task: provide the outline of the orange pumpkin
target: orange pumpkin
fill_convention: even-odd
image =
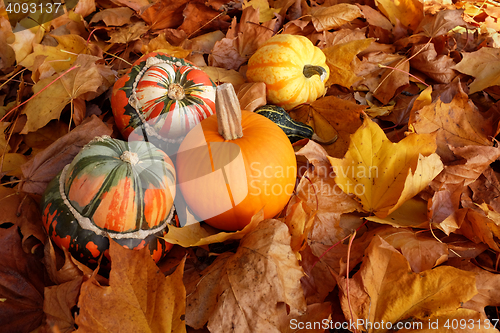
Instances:
[[[241,110],[232,85],[225,84],[217,88],[216,107],[216,114],[207,118],[190,131],[180,146],[177,157],[177,174],[180,188],[188,206],[201,219],[213,227],[229,231],[241,229],[249,223],[254,214],[263,209],[265,218],[272,218],[284,208],[294,190],[297,170],[294,150],[285,133],[274,123],[265,117],[255,113]]]

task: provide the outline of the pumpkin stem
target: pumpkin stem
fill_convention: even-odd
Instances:
[[[167,94],[168,98],[177,100],[181,100],[185,98],[185,94],[184,89],[182,86],[177,83],[173,83],[169,85]]]
[[[217,87],[215,104],[218,123],[218,133],[227,140],[234,140],[243,137],[243,134],[241,122],[242,117],[240,104],[234,89],[233,85],[228,82]]]
[[[139,162],[139,158],[137,154],[137,153],[132,152],[128,151],[124,151],[120,157],[120,158],[122,161],[130,163],[131,165],[135,165]]]
[[[318,75],[320,76],[322,83],[325,79],[327,74],[327,72],[323,67],[319,66],[309,65],[305,65],[303,69],[303,73],[306,78],[309,78],[313,76],[314,75]]]

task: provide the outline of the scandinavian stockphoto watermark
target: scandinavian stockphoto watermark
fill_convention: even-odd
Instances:
[[[467,329],[473,331],[484,329],[497,328],[499,321],[498,319],[459,319],[454,318],[444,319],[435,318],[424,321],[419,321],[405,320],[394,323],[387,321],[371,321],[363,319],[352,320],[341,322],[325,319],[321,321],[307,322],[302,322],[295,319],[290,320],[289,327],[293,330],[317,330],[322,329],[326,330],[331,329],[355,331],[378,330],[390,330],[395,332],[403,329],[410,330],[435,330],[438,332],[444,329],[453,330],[461,329],[463,330]]]

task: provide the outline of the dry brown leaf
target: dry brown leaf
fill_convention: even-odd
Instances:
[[[4,70],[14,65],[16,59],[16,55],[14,49],[7,43],[13,40],[16,36],[10,31],[6,31],[2,29],[0,32],[0,70]]]
[[[74,7],[74,12],[81,15],[82,17],[86,17],[96,11],[96,9],[95,0],[79,0],[75,8]],[[116,2],[120,2],[119,0]]]
[[[354,20],[355,19],[363,16],[360,10],[356,5],[352,5],[347,3],[342,3],[327,7],[323,6],[313,7],[310,13],[312,22],[315,28],[319,33],[326,30],[337,29],[343,25]]]
[[[191,327],[202,328],[208,320],[208,329],[212,332],[226,332],[230,331],[247,332],[279,332],[280,321],[279,316],[287,314],[286,305],[290,306],[290,314],[295,315],[306,312],[306,303],[300,283],[300,278],[304,275],[290,246],[290,235],[285,224],[280,221],[272,219],[262,221],[257,228],[242,239],[236,253],[232,255],[228,253],[219,256],[212,265],[186,283],[186,290],[188,294],[187,304],[186,323]]]
[[[464,307],[473,310],[480,312],[484,315],[484,307],[489,305],[494,306],[500,306],[500,294],[498,288],[494,287],[500,282],[500,275],[489,272],[466,260],[457,257],[456,259],[450,260],[449,264],[462,270],[469,271],[476,274],[476,285],[478,292],[473,298],[464,304]]]
[[[349,289],[351,301],[351,311],[347,303],[346,284],[345,278],[341,278],[340,282],[341,292],[341,303],[347,318],[355,321],[363,319],[363,322],[379,323],[388,322],[394,326],[407,320],[427,322],[437,317],[453,314],[460,308],[461,304],[469,300],[477,293],[475,277],[473,273],[446,266],[442,266],[419,273],[413,273],[406,258],[380,237],[375,236],[366,250],[366,258],[361,265],[360,270],[349,280]],[[388,327],[380,327],[370,330],[376,332],[389,332]],[[364,299],[366,303],[358,303],[352,304],[354,297]],[[359,325],[357,329],[365,329],[366,325]],[[442,321],[440,327],[445,324]]]
[[[470,93],[478,92],[492,86],[500,84],[499,78],[500,66],[500,52],[497,48],[483,47],[478,50],[473,52],[463,52],[463,59],[456,65],[452,68],[462,73],[475,77],[475,79],[470,86]]]
[[[102,21],[108,26],[121,26],[126,24],[130,22],[130,18],[135,12],[129,8],[125,7],[119,7],[117,8],[110,8],[102,10],[96,13],[92,18],[90,22],[91,23]]]
[[[258,107],[263,106],[267,104],[266,93],[266,84],[263,82],[251,82],[249,83],[244,83],[238,86],[235,86],[235,90],[242,110],[253,111]]]
[[[310,140],[305,146],[295,154],[304,156],[315,166],[313,171],[306,171],[297,186],[296,193],[298,200],[306,203],[310,211],[315,212],[315,218],[310,237],[310,241],[332,244],[343,238],[361,223],[359,219],[350,223],[345,226],[341,225],[340,220],[342,214],[349,213],[361,208],[358,203],[342,191],[336,184],[334,179],[335,175],[329,162],[325,151],[320,145]],[[294,203],[293,197],[290,203]]]
[[[334,143],[327,146],[325,148],[329,156],[339,157],[343,157],[349,146],[350,138],[350,134],[354,133],[363,122],[363,118],[362,111],[367,107],[333,96],[328,96],[319,99],[308,105],[301,106],[290,111],[291,117],[296,120],[307,124],[313,127],[317,135],[325,140],[329,140],[337,135],[337,139]]]
[[[463,181],[462,183],[450,184],[444,184],[439,190],[435,192],[431,199],[428,202],[428,215],[430,223],[440,223],[446,220],[450,216],[454,215],[459,209],[461,195],[465,188]]]
[[[452,148],[451,149],[455,156],[463,157],[462,159],[456,160],[451,164],[445,166],[443,172],[434,179],[431,185],[435,189],[445,185],[450,185],[463,183],[466,186],[472,184],[484,171],[488,169],[490,164],[500,157],[500,148],[488,146],[480,146],[470,145],[468,146]]]
[[[182,332],[186,332],[184,317],[186,294],[182,281],[184,266],[183,260],[173,273],[167,277],[161,272],[152,259],[147,247],[140,250],[134,250],[126,249],[110,239],[109,253],[111,258],[111,266],[109,286],[101,286],[93,276],[82,284],[81,291],[78,301],[79,313],[75,320],[79,332]],[[99,298],[106,301],[99,302]]]
[[[61,333],[67,333],[75,331],[75,322],[73,314],[73,308],[76,306],[78,297],[83,279],[82,276],[71,281],[65,282],[54,286],[46,287],[44,293],[44,300],[43,309],[46,316],[46,325],[50,327],[57,327]]]
[[[34,46],[38,44],[42,39],[44,35],[44,29],[40,26],[38,27],[34,27],[30,29],[26,29],[19,31],[15,33],[15,41],[9,43],[10,47],[14,50],[16,58],[16,62],[20,63],[25,60],[25,58],[33,52]]]
[[[405,58],[398,55],[391,54],[387,54],[383,52],[372,52],[363,57],[363,58],[356,67],[354,73],[359,77],[363,79],[353,86],[358,89],[366,86],[380,102],[384,105],[388,104],[395,95],[409,84],[409,78],[408,73],[410,68],[409,63]],[[398,69],[382,68],[380,65],[393,67]]]
[[[149,5],[150,5],[150,2],[147,0],[114,0],[113,2],[119,5],[127,6],[137,12],[143,9]]]
[[[416,29],[415,33],[422,32],[425,36],[433,38],[446,34],[451,30],[459,26],[465,26],[466,24],[462,18],[463,10],[456,9],[452,10],[443,10],[438,12],[435,16],[431,15],[425,15],[420,23],[419,27]]]
[[[66,135],[57,140],[46,149],[38,154],[32,159],[22,166],[24,177],[21,190],[28,193],[42,194],[48,184],[62,169],[65,165],[70,163],[83,146],[95,137],[105,135],[110,135],[113,131],[99,119],[95,116],[93,116]]]
[[[460,227],[459,232],[466,237],[476,243],[482,242],[486,244],[495,251],[500,252],[500,247],[498,241],[500,234],[500,228],[499,224],[500,220],[496,214],[490,214],[490,212],[494,212],[488,205],[480,206],[479,207],[467,197],[462,199],[462,205],[466,210],[466,215],[464,221],[458,226]]]
[[[126,44],[132,42],[141,38],[150,28],[146,26],[145,22],[137,22],[126,26],[120,27],[115,30],[110,32],[109,35],[110,39],[109,42],[112,43]]]
[[[439,241],[431,235],[427,234],[417,233],[409,229],[403,228],[383,227],[378,229],[376,234],[402,253],[408,262],[413,272],[418,273],[431,269],[436,266],[441,264],[448,259],[448,246],[445,244]]]
[[[188,47],[192,49],[193,51],[200,52],[204,54],[209,54],[212,50],[216,42],[222,40],[225,36],[223,32],[219,30],[209,32],[200,36],[195,37],[186,41]]]
[[[331,305],[328,301],[323,303],[317,303],[308,305],[305,314],[283,316],[280,332],[283,333],[294,333],[298,332],[317,333],[323,333],[330,322],[329,320],[332,312]]]
[[[490,166],[480,175],[475,182],[469,185],[470,189],[472,190],[473,194],[472,198],[474,202],[478,202],[485,203],[491,206],[496,211],[500,211],[500,182],[497,175]]]
[[[211,8],[202,2],[197,2],[189,1],[187,4],[182,13],[185,21],[177,29],[186,32],[186,35],[190,37],[203,31],[210,31],[218,29],[226,29],[229,25],[230,17],[219,11]]]
[[[40,243],[45,243],[46,238],[46,234],[42,227],[41,216],[38,203],[26,193],[20,193],[13,189],[2,186],[0,186],[0,225],[4,223],[11,223],[19,227],[23,237],[22,240],[22,244],[23,248],[26,253],[31,253],[34,246],[40,244],[27,241],[31,236],[37,239]]]
[[[173,2],[169,0],[161,0],[151,4],[149,1],[142,1],[140,7],[127,4],[128,6],[137,11],[141,9],[140,17],[144,20],[153,31],[177,27],[182,24],[184,18],[182,14],[185,4],[189,2],[188,0],[177,1]],[[124,1],[130,2],[126,0]],[[133,8],[138,7],[140,8]]]
[[[236,70],[244,63],[249,59],[240,55],[237,49],[237,43],[236,38],[224,38],[221,40],[216,42],[213,48],[213,50],[210,54],[208,60],[208,64],[215,68],[230,70]]]
[[[259,11],[248,5],[242,12],[240,23],[236,23],[236,18],[234,18],[228,31],[225,38],[215,43],[212,51],[209,56],[209,65],[221,68],[238,70],[239,67],[248,60],[253,53],[268,39],[274,35],[276,19],[259,24]]]
[[[324,302],[329,293],[333,290],[336,285],[336,281],[330,272],[327,265],[324,261],[318,261],[318,257],[313,254],[311,247],[307,246],[304,250],[300,252],[302,258],[300,263],[305,273],[301,280],[301,284],[305,294],[307,304],[311,304]]]
[[[307,244],[307,239],[313,224],[316,213],[309,208],[305,202],[299,199],[295,202],[290,201],[288,205],[287,213],[285,218],[285,222],[289,229],[291,237],[291,247],[294,252],[296,252],[299,260],[301,259],[300,255],[297,252],[304,250]]]
[[[423,107],[422,109],[415,111],[414,122],[410,124],[414,128],[416,133],[436,133],[437,137],[436,141],[438,146],[437,153],[442,157],[444,161],[450,161],[454,159],[453,154],[449,147],[461,147],[469,145],[492,146],[492,137],[496,130],[496,125],[492,123],[492,117],[486,118],[479,112],[477,108],[464,92],[460,91],[453,99],[450,103],[443,103],[440,98],[431,104]]]
[[[457,73],[452,69],[455,63],[449,56],[443,55],[438,55],[435,49],[434,42],[429,44],[421,45],[415,45],[412,51],[413,55],[410,61],[411,67],[416,69],[430,77],[432,79],[439,83],[449,83],[456,77]]]
[[[71,259],[71,256],[66,248],[62,248],[62,252],[64,253],[64,259],[58,254],[61,252],[56,252],[54,248],[51,240],[49,239],[46,243],[44,249],[44,257],[43,261],[50,279],[56,284],[60,284],[72,281],[77,279],[83,275],[82,272],[75,264]],[[59,263],[64,260],[63,264]]]
[[[357,81],[361,79],[354,73],[354,69],[356,66],[356,55],[367,48],[375,39],[364,39],[362,40],[356,40],[341,44],[339,44],[323,49],[326,57],[326,62],[330,69],[330,75],[328,81],[326,82],[326,86],[337,84],[347,88],[349,88]]]
[[[317,46],[323,49],[329,47],[346,43],[357,40],[366,40],[366,31],[358,28],[354,29],[343,29],[331,32],[329,31],[323,31],[323,36],[318,37],[319,41]]]
[[[393,26],[389,20],[378,11],[371,7],[366,5],[362,5],[356,4],[360,8],[363,15],[368,23],[373,26],[379,27],[385,30],[390,31],[392,30]]]
[[[43,306],[43,292],[45,285],[45,271],[43,265],[33,254],[24,252],[21,245],[21,239],[16,225],[0,228],[0,260],[0,327],[7,332],[30,332],[36,329],[42,322],[44,315],[42,308]]]

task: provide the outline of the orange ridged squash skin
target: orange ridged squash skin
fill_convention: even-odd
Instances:
[[[242,121],[243,137],[232,140],[226,140],[218,131],[217,115],[206,118],[189,133],[181,144],[176,160],[178,183],[187,204],[193,212],[199,216],[213,216],[203,220],[210,225],[219,229],[230,231],[240,230],[250,223],[252,216],[260,210],[264,209],[264,218],[271,218],[281,212],[288,202],[295,186],[297,168],[295,155],[292,145],[283,131],[269,119],[255,113],[242,110]],[[226,176],[228,180],[227,188],[223,180],[219,183],[209,181],[205,178],[195,176],[204,174],[201,168],[212,165],[212,171],[217,159],[216,155],[220,156],[221,143],[230,143],[236,145],[241,153],[242,162],[224,166]],[[232,196],[231,207],[220,213],[223,202],[227,201],[228,193]],[[192,150],[196,147],[207,147],[207,142],[212,149]],[[229,145],[228,150],[237,147]]]
[[[326,57],[322,50],[312,44],[310,40],[304,36],[284,34],[274,36],[264,43],[251,57],[248,62],[248,69],[246,73],[248,81],[253,82],[264,82],[266,85],[267,97],[269,104],[274,104],[289,110],[298,105],[304,103],[309,103],[314,101],[325,93],[325,83],[328,79],[330,71],[326,63]],[[313,75],[309,78],[304,75],[303,70],[306,65],[320,66],[327,72],[321,77],[318,75]]]

